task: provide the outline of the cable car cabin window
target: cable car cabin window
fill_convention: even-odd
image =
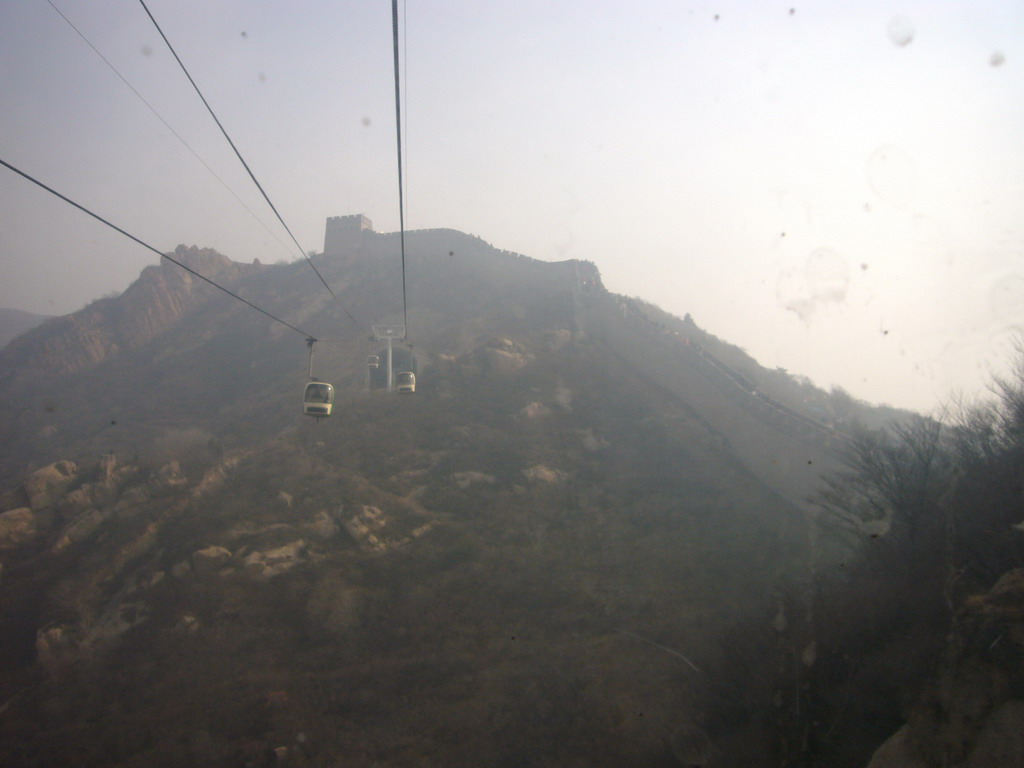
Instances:
[[[416,382],[414,373],[407,371],[396,373],[396,388],[398,392],[412,393],[415,392],[415,388]]]
[[[316,417],[325,417],[330,415],[334,399],[334,389],[332,385],[322,382],[311,382],[306,385],[304,396],[304,414]]]

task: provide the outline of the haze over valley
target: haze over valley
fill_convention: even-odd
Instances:
[[[681,3],[653,0],[636,7],[594,2],[480,4],[422,2],[399,9],[406,229],[451,227],[543,261],[586,260],[597,264],[610,291],[643,298],[738,345],[764,365],[808,377],[826,390],[838,385],[858,399],[930,413],[957,392],[983,397],[992,374],[1004,371],[1021,317],[1022,115],[1024,11],[1008,0],[841,4]],[[0,10],[0,68],[9,73],[1,157],[163,251],[182,243],[215,249],[237,261],[288,262],[319,249],[326,217],[364,211],[381,231],[399,230],[391,8],[386,3],[306,2],[300,7],[235,0],[153,0],[146,4],[298,241],[296,248],[262,199],[140,4],[110,0],[55,0],[51,3],[5,3]],[[6,170],[0,176],[5,221],[0,234],[0,306],[46,315],[64,315],[101,296],[122,292],[153,256]]]
[[[1006,0],[773,4],[713,1],[438,3],[52,0],[1,4],[0,271],[0,766],[17,768],[498,766],[702,768],[981,768],[1024,765],[1024,245],[1019,214],[1024,198],[1024,5]]]
[[[864,695],[887,676],[912,704],[942,650],[943,613],[932,610],[932,552],[923,550],[904,597],[897,578],[870,639],[853,630],[860,610],[848,601],[889,568],[863,548],[880,536],[897,551],[932,539],[906,537],[901,507],[881,519],[841,497],[856,462],[909,430],[931,430],[929,418],[864,404],[761,365],[692,321],[608,291],[593,263],[542,263],[451,229],[406,232],[409,342],[393,348],[394,364],[417,372],[416,394],[391,393],[369,357],[387,355],[360,320],[397,324],[403,320],[399,236],[373,231],[360,216],[344,238],[311,260],[338,298],[318,286],[309,264],[241,264],[209,249],[181,246],[169,256],[277,317],[272,320],[170,263],[147,267],[125,293],[42,323],[0,350],[0,641],[3,663],[0,751],[5,765],[411,765],[777,765],[862,765],[911,711]],[[336,386],[334,414],[319,422],[300,413],[309,353],[300,329],[317,329],[313,372]],[[916,605],[909,636],[889,637],[893,616],[905,616]],[[982,590],[999,574],[973,574],[963,583]],[[1010,542],[998,561],[1012,563],[1019,550]],[[848,580],[867,563],[875,577]],[[904,462],[897,438],[887,461]],[[1007,527],[1016,512],[998,505]]]

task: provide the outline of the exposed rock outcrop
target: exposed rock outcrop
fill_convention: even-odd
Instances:
[[[16,547],[32,539],[36,535],[35,522],[35,517],[30,508],[20,508],[0,514],[0,550]]]
[[[136,281],[118,299],[101,299],[70,315],[49,320],[12,341],[0,353],[0,363],[27,376],[54,376],[91,368],[122,352],[136,349],[178,324],[189,311],[215,294],[215,290],[168,260],[158,265],[147,267]],[[235,279],[252,266],[235,263],[213,250],[179,245],[172,255],[176,260],[221,283]]]
[[[6,511],[29,506],[29,499],[22,483],[19,485],[0,494],[0,511]]]
[[[198,574],[205,575],[217,572],[229,564],[232,558],[232,553],[224,547],[215,545],[194,552],[192,556],[192,566]]]
[[[877,750],[868,768],[914,768],[937,765],[959,768],[985,768],[1024,765],[1024,568],[1006,573],[987,595],[970,599],[957,617],[938,681],[916,710],[909,723]]]
[[[566,478],[565,473],[560,470],[552,469],[543,465],[535,465],[523,471],[524,476],[531,482],[544,484],[553,485],[563,482]]]
[[[125,508],[119,504],[120,493],[125,483],[138,472],[138,468],[132,465],[119,466],[115,456],[108,454],[102,457],[94,471],[95,481],[85,483],[67,493],[56,504],[62,528],[53,547],[53,552],[59,552],[71,545],[88,538],[108,519],[117,511]]]
[[[380,509],[372,506],[363,506],[361,511],[347,520],[344,524],[344,528],[349,534],[365,551],[382,551],[387,547],[382,538],[382,530],[385,526],[387,521]]]
[[[452,476],[458,487],[465,489],[476,483],[491,484],[495,484],[495,477],[492,475],[475,471],[455,472]]]
[[[151,483],[157,490],[165,490],[179,488],[187,484],[187,479],[182,472],[179,461],[175,460],[162,466],[155,473]]]
[[[540,418],[551,414],[551,409],[542,403],[535,401],[530,403],[521,410],[522,415],[529,419]]]
[[[70,461],[61,460],[33,472],[24,479],[23,486],[28,496],[31,509],[37,512],[55,506],[78,477],[79,469],[76,464]]]
[[[63,530],[52,548],[53,553],[60,552],[72,545],[84,540],[94,533],[110,515],[98,509],[92,508],[79,516]]]
[[[521,369],[534,360],[534,356],[524,345],[505,338],[500,338],[491,342],[481,350],[483,359],[491,370],[502,373],[506,373]]]
[[[253,578],[268,579],[288,571],[300,563],[306,561],[306,542],[302,539],[265,551],[252,552],[245,557],[243,563],[245,573]]]

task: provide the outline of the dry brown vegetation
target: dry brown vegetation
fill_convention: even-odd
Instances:
[[[298,415],[306,348],[235,307],[202,300],[155,338],[129,351],[98,350],[92,366],[67,376],[21,376],[16,364],[0,370],[0,470],[12,508],[25,504],[17,485],[28,471],[64,457],[88,468],[108,452],[130,471],[87,511],[69,502],[35,510],[36,538],[4,551],[0,606],[0,763],[6,766],[256,766],[287,765],[707,766],[850,764],[899,717],[898,700],[923,676],[901,660],[931,637],[916,593],[931,595],[931,570],[901,574],[903,558],[851,552],[848,541],[809,524],[794,478],[774,465],[798,465],[803,479],[834,460],[835,448],[819,438],[833,428],[796,411],[808,396],[823,408],[842,400],[764,370],[688,321],[651,319],[637,303],[576,283],[577,264],[545,265],[494,251],[473,238],[442,232],[422,236],[415,248],[418,389],[414,398],[363,389],[368,341],[362,328],[317,351],[318,372],[329,371],[339,391],[335,415],[319,424]],[[399,313],[390,261],[395,245],[382,236],[366,245],[371,257],[322,265],[357,318]],[[240,272],[238,288],[270,308],[333,327],[349,322],[331,302],[312,300],[301,264]],[[967,473],[921,508],[949,504],[975,475]],[[870,421],[871,409],[843,400],[844,422]],[[99,481],[85,470],[68,494]],[[845,553],[847,578],[832,577],[839,553]],[[46,369],[43,335],[32,367]],[[89,311],[111,312],[121,305],[113,299]],[[850,723],[868,723],[867,733],[850,733]]]
[[[909,720],[908,742],[913,750],[889,765],[913,758],[928,764],[959,764],[969,756],[989,717],[1008,717],[1000,706],[1023,696],[1020,645],[996,652],[997,640],[1020,634],[1021,591],[1005,588],[1002,607],[988,611],[997,601],[984,594],[1004,576],[1024,566],[1024,539],[1019,530],[1024,504],[1024,360],[1013,378],[996,381],[993,401],[963,409],[945,423],[919,416],[881,432],[861,433],[851,446],[847,470],[827,479],[818,500],[825,518],[855,546],[848,561],[818,572],[812,591],[791,594],[790,621],[773,642],[760,625],[745,623],[731,636],[742,640],[725,658],[739,660],[741,674],[730,664],[720,671],[730,684],[708,686],[703,700],[730,731],[752,721],[787,766],[864,766],[878,745]],[[759,717],[744,713],[730,693],[743,684],[762,693],[761,702],[774,690],[775,708],[761,708]],[[991,725],[977,755],[1015,749]],[[978,756],[970,765],[993,764]]]

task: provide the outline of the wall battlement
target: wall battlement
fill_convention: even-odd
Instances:
[[[329,257],[337,257],[362,246],[364,242],[365,233],[368,231],[372,232],[372,222],[363,214],[328,217],[326,221],[324,248],[324,256]]]

